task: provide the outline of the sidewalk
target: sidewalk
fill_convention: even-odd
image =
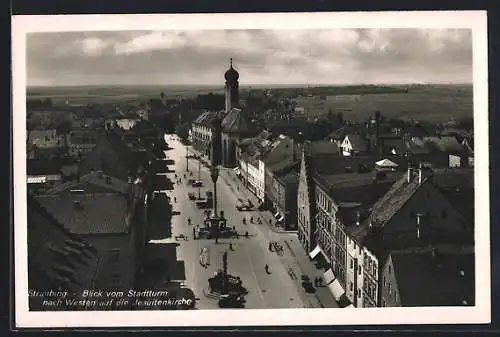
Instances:
[[[299,241],[297,237],[292,239],[284,240],[283,245],[290,253],[294,258],[295,262],[295,266],[301,271],[301,274],[305,274],[312,280],[319,276],[323,276],[323,271],[317,268],[309,258],[308,254],[304,250]],[[325,285],[320,287],[315,287],[316,291],[315,296],[323,308],[338,308],[339,306],[335,300],[329,289]]]

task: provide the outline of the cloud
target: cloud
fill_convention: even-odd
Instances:
[[[383,82],[392,83],[425,82],[472,82],[472,38],[470,30],[419,29],[352,29],[298,30],[224,30],[96,32],[72,33],[39,33],[29,35],[27,49],[28,83],[54,83],[62,85],[97,84],[223,84],[223,74],[231,57],[240,74],[240,84],[337,84]]]

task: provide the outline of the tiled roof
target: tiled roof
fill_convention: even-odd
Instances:
[[[349,134],[347,136],[352,146],[352,149],[355,151],[366,151],[368,148],[368,142],[359,135],[355,134]]]
[[[413,179],[408,183],[406,175],[403,175],[381,199],[373,206],[370,218],[372,222],[383,226],[386,223],[392,219],[392,218],[401,208],[414,194],[421,186],[427,182],[427,178],[425,176],[420,184],[417,179]]]
[[[296,166],[300,161],[300,156],[298,153],[295,161],[293,160],[293,156],[290,156],[283,160],[278,162],[273,163],[269,165],[266,164],[266,168],[275,174],[277,174],[282,171],[286,169],[295,165]]]
[[[30,288],[37,289],[57,289],[58,285],[69,290],[87,289],[92,288],[92,280],[96,271],[99,257],[95,248],[83,240],[74,236],[52,218],[34,199],[28,198],[28,267]]]
[[[356,132],[356,128],[352,126],[343,126],[330,133],[326,138],[327,139],[333,139],[342,141],[348,134],[352,134],[355,130]]]
[[[470,226],[474,224],[474,199],[475,195],[474,184],[474,170],[466,168],[447,168],[443,169],[435,170],[432,177],[432,183],[444,196],[450,203],[462,216],[467,224]]]
[[[96,194],[90,193],[83,193],[71,197],[58,195],[44,195],[36,197],[37,201],[60,223],[70,232],[76,234],[106,234],[129,233],[130,222],[127,201],[124,195],[105,193]]]
[[[297,172],[291,171],[293,172],[290,172],[285,175],[277,177],[277,179],[281,184],[285,186],[291,184],[298,184],[299,178]]]
[[[341,174],[342,173],[357,172],[361,168],[367,171],[371,171],[374,167],[374,157],[370,156],[340,156],[337,154],[332,154],[329,153],[325,154],[316,154],[311,156],[311,162],[314,172],[323,175]]]
[[[196,120],[192,123],[194,124],[201,125],[210,128],[212,125],[213,120],[216,118],[218,112],[206,111],[196,118]]]
[[[44,158],[40,159],[27,159],[27,175],[41,175],[54,174],[58,174],[64,165],[73,164],[75,160],[61,158],[61,159],[52,158],[54,159],[47,159]]]
[[[339,147],[334,143],[329,141],[323,140],[319,140],[321,141],[317,141],[309,142],[307,145],[309,153],[314,154],[312,155],[321,154],[340,154],[340,152]]]
[[[245,115],[243,111],[237,108],[232,108],[228,113],[222,120],[222,131],[229,133],[244,133],[249,131],[249,124]]]
[[[452,136],[446,136],[444,137],[425,137],[423,138],[427,148],[432,152],[456,152],[463,151],[464,147],[459,143],[456,137]]]
[[[92,172],[80,177],[80,181],[71,181],[56,186],[46,192],[46,194],[55,195],[70,193],[71,190],[83,190],[88,193],[118,193],[124,195],[128,193],[130,187],[128,183],[116,178],[106,175],[101,172]]]
[[[403,306],[464,306],[463,300],[467,301],[467,305],[474,305],[475,295],[475,281],[474,254],[468,254],[461,255],[438,253],[438,259],[434,260],[431,252],[420,252],[406,253],[391,252],[392,261],[399,291],[399,297]],[[460,274],[463,270],[463,276]]]

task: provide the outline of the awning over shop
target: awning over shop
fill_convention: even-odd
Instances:
[[[337,279],[328,285],[328,287],[329,289],[333,295],[335,299],[336,300],[338,301],[345,292],[338,280]]]
[[[330,268],[325,272],[323,276],[323,280],[326,285],[328,285],[334,281],[336,277],[335,276],[332,269]]]
[[[27,176],[27,184],[42,184],[46,182],[47,180],[46,176]]]
[[[394,168],[398,167],[398,165],[390,160],[388,159],[382,159],[384,160],[377,161],[376,164],[377,166],[382,167],[389,167]]]
[[[321,248],[318,244],[309,254],[310,258],[313,259],[321,252]]]

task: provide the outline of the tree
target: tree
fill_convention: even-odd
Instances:
[[[343,125],[344,124],[344,120],[342,111],[339,111],[337,114],[337,121],[339,125]]]
[[[329,122],[335,121],[334,120],[333,112],[331,108],[329,108],[327,118]]]

